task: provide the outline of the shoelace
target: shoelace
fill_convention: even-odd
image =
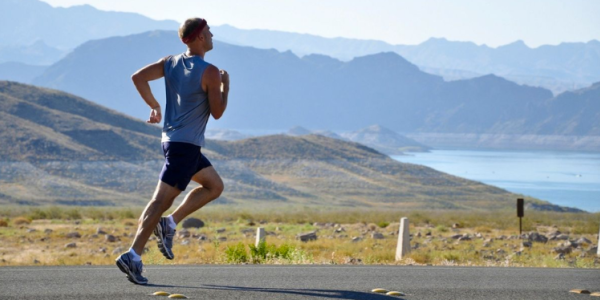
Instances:
[[[134,268],[133,272],[137,274],[138,273],[138,269],[140,275],[145,272],[145,269],[142,262],[141,261],[137,262],[136,261],[132,261],[133,263],[133,268]]]

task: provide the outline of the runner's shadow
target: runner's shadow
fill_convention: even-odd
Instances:
[[[201,286],[206,289],[221,290],[252,292],[262,292],[280,294],[291,294],[316,297],[338,299],[368,300],[384,300],[397,299],[402,300],[405,298],[393,297],[382,294],[370,293],[345,290],[333,290],[311,289],[286,289],[264,288],[230,286],[208,285]]]
[[[146,287],[153,287],[172,288],[187,288],[196,289],[201,288],[203,287],[197,286],[187,286],[175,285],[157,284],[153,284],[149,283],[143,286]]]

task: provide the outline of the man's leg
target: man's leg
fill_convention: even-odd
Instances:
[[[159,182],[152,199],[148,204],[141,216],[138,222],[138,230],[131,249],[119,256],[116,260],[116,264],[122,272],[126,274],[128,280],[136,284],[144,285],[148,283],[147,277],[142,276],[143,264],[141,260],[141,256],[144,247],[150,235],[158,223],[163,212],[167,210],[172,204],[175,198],[182,191],[161,181]]]
[[[212,166],[204,168],[195,174],[192,179],[200,184],[201,186],[194,189],[187,194],[184,200],[176,210],[171,214],[175,223],[178,223],[186,217],[201,208],[208,203],[220,196],[224,188],[223,182],[220,176]]]
[[[181,192],[180,190],[161,181],[159,181],[152,199],[148,204],[138,221],[138,229],[132,247],[134,251],[140,255],[142,254],[144,247],[159,221],[163,213],[170,208],[174,200]]]

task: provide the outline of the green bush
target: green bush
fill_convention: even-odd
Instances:
[[[51,207],[38,208],[34,208],[28,213],[28,217],[32,219],[33,220],[46,219],[48,220],[55,219],[53,220],[62,219],[65,217],[64,211],[62,208],[55,206],[49,206]]]
[[[455,262],[459,260],[459,256],[455,254],[451,253],[445,253],[444,255],[443,253],[443,258],[449,261],[453,261]]]
[[[118,214],[119,219],[133,219],[138,218],[139,214],[136,215],[131,209],[123,209],[119,211]]]
[[[267,245],[265,241],[258,243],[258,246],[257,246],[250,244],[248,245],[250,250],[250,257],[253,263],[259,263],[266,259],[268,254],[269,254],[269,250],[267,249]]]
[[[72,220],[76,220],[83,219],[79,210],[75,208],[72,208],[65,211],[65,217],[68,219]]]
[[[225,252],[227,262],[234,263],[243,263],[248,261],[248,257],[244,244],[240,242],[239,244],[232,246],[227,246]]]
[[[249,254],[246,250],[246,248],[241,242],[234,246],[228,246],[225,251],[226,259],[228,262],[235,263],[251,262],[257,264],[265,262],[266,260],[277,259],[292,260],[296,249],[292,246],[287,244],[283,244],[279,246],[273,245],[269,245],[265,242],[261,242],[256,246],[252,244],[248,244]]]
[[[443,232],[441,233],[448,232],[449,230],[446,226],[442,225],[438,225],[434,228],[439,232]]]
[[[274,258],[279,258],[289,260],[291,260],[293,252],[296,250],[293,246],[287,244],[283,244],[278,247],[273,246],[273,248],[271,252]]]
[[[385,221],[381,221],[376,224],[381,228],[386,228],[390,223]]]

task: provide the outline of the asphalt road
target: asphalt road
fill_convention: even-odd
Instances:
[[[144,274],[151,282],[146,286],[137,286],[129,282],[116,266],[84,267],[0,267],[0,299],[166,299],[162,297],[150,296],[153,292],[161,290],[171,293],[181,293],[192,299],[370,299],[376,300],[405,299],[462,299],[545,299],[600,299],[586,295],[568,293],[572,289],[587,289],[600,292],[600,269],[493,268],[471,267],[360,266],[271,266],[249,265],[234,266],[212,265],[195,265],[191,266],[147,266]],[[375,288],[382,288],[404,292],[406,296],[401,297],[376,294],[370,291]]]

